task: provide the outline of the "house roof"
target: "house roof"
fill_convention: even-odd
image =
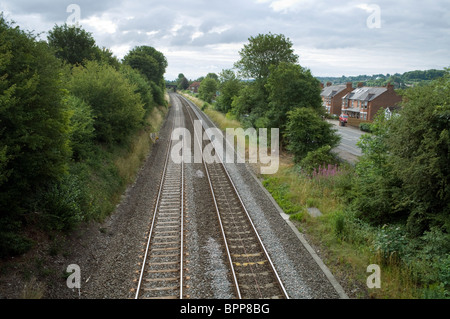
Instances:
[[[346,85],[337,85],[333,86],[329,86],[324,88],[321,93],[321,96],[324,97],[332,98],[333,97],[337,94],[341,92],[346,89]]]
[[[196,87],[200,86],[201,83],[199,82],[194,82],[189,86],[191,87],[195,87],[198,86]]]
[[[362,87],[354,90],[342,98],[346,99],[357,100],[367,101],[371,101],[375,99],[379,96],[387,91],[387,87]]]

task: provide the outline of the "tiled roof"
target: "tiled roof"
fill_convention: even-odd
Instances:
[[[387,87],[362,87],[354,90],[350,93],[345,96],[344,99],[358,100],[367,101],[371,101],[387,91]]]
[[[325,87],[322,91],[321,96],[324,97],[332,98],[333,97],[337,94],[341,92],[346,89],[346,85],[334,85],[336,86],[331,86]]]

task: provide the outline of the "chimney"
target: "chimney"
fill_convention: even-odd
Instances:
[[[352,91],[353,91],[353,86],[352,82],[347,82],[347,90]]]
[[[387,90],[389,91],[393,91],[394,89],[394,85],[392,85],[389,81],[387,85]]]
[[[358,84],[358,88],[362,88],[364,85],[364,83],[363,82],[359,82]]]
[[[327,82],[326,86],[327,84],[327,87],[330,87],[332,84],[332,82]]]
[[[324,89],[324,85],[321,81],[320,85],[321,89]]]

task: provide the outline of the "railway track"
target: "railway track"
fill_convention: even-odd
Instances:
[[[184,283],[184,217],[184,163],[177,164],[172,161],[170,155],[174,144],[170,140],[168,148],[156,203],[146,245],[136,290],[135,299],[182,299],[184,295],[183,287]],[[184,124],[182,110],[176,106],[172,131]]]
[[[203,161],[219,223],[232,276],[237,298],[242,299],[282,299],[289,298],[263,243],[227,170],[221,159],[217,158],[214,163],[208,164]],[[192,122],[201,119],[200,113],[183,98],[179,97],[181,103],[186,109]],[[202,136],[194,136],[194,143],[200,143],[202,150],[208,141],[204,141]]]

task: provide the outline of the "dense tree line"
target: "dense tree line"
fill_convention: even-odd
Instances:
[[[90,218],[98,218],[103,211],[101,202],[107,196],[98,196],[104,189],[95,190],[95,181],[109,179],[108,185],[120,184],[115,167],[111,162],[111,154],[115,149],[127,147],[133,134],[145,126],[145,120],[155,106],[165,104],[164,97],[165,84],[163,77],[168,63],[163,54],[148,46],[137,47],[130,51],[121,63],[109,50],[97,46],[91,34],[76,26],[56,26],[49,32],[48,41],[38,41],[32,33],[23,31],[0,16],[0,256],[21,253],[31,247],[31,241],[20,234],[22,228],[35,224],[47,230],[67,230]]]
[[[210,73],[201,82],[199,93],[200,98],[210,103],[214,100],[214,105],[216,109],[240,120],[245,127],[264,128],[279,128],[282,139],[282,145],[291,151],[298,162],[305,158],[309,152],[314,152],[326,145],[334,147],[340,140],[330,124],[323,120],[324,112],[320,95],[321,90],[319,81],[313,77],[309,69],[302,67],[298,62],[298,56],[294,54],[292,42],[282,34],[274,34],[268,33],[249,38],[248,42],[239,53],[241,58],[235,64],[236,73],[233,69],[223,70],[218,76]]]
[[[445,70],[429,69],[431,70],[419,70],[406,72],[402,74],[398,73],[392,75],[390,74],[361,75],[357,76],[328,77],[317,77],[318,80],[325,84],[330,82],[336,85],[341,84],[345,84],[348,82],[352,82],[355,88],[360,81],[367,86],[385,86],[389,83],[393,84],[396,89],[404,89],[411,86],[425,84],[442,77],[445,75]]]

